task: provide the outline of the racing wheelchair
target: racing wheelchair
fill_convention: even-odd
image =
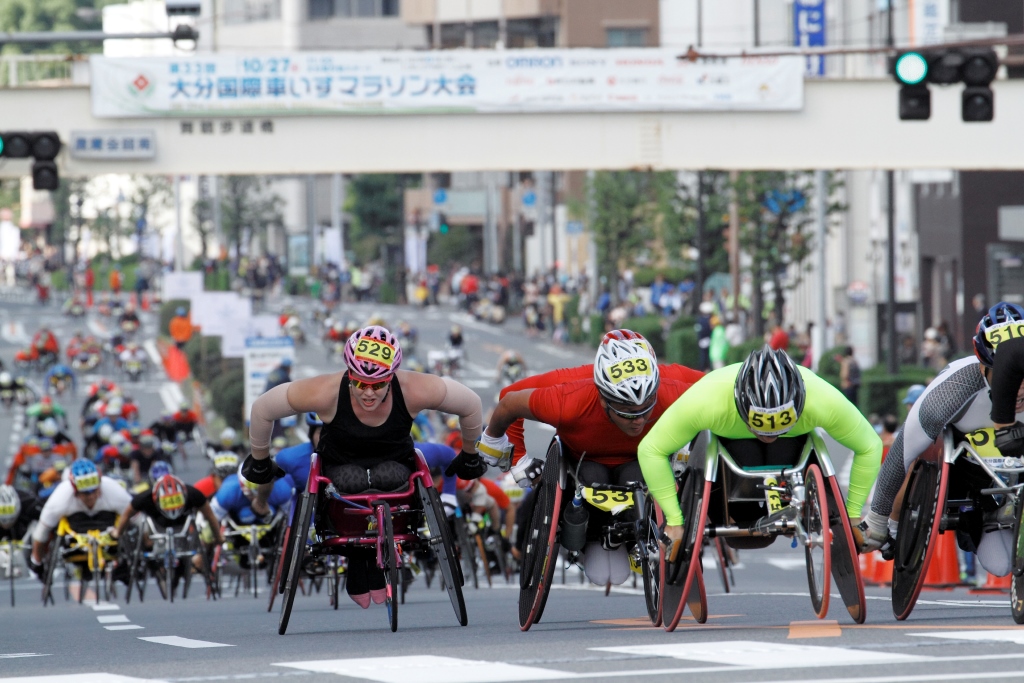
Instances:
[[[62,568],[64,575],[64,592],[66,601],[71,598],[70,581],[72,574],[77,573],[81,580],[77,599],[80,604],[84,601],[88,584],[92,581],[97,605],[103,599],[108,601],[114,592],[112,572],[118,558],[118,542],[105,531],[117,521],[113,513],[102,513],[94,518],[77,515],[62,518],[58,524],[44,567],[42,597],[43,605],[55,604],[52,591],[57,568]]]
[[[160,529],[148,515],[142,523],[135,526],[126,535],[126,543],[129,547],[130,564],[128,589],[126,595],[126,603],[130,603],[133,587],[137,590],[140,602],[144,600],[148,576],[152,575],[163,598],[173,603],[179,578],[182,585],[182,600],[188,596],[194,569],[192,559],[202,552],[195,514],[191,513],[180,524]],[[209,581],[207,566],[204,562],[202,572],[205,578]],[[145,543],[147,538],[151,543],[151,548],[147,549]]]
[[[698,435],[692,443],[686,465],[678,478],[679,500],[684,519],[682,540],[675,562],[667,563],[663,591],[664,626],[670,632],[678,625],[684,601],[692,587],[701,564],[701,552],[706,538],[723,538],[733,547],[752,548],[765,547],[781,536],[793,538],[793,547],[803,546],[812,606],[819,619],[828,613],[831,574],[850,615],[856,623],[863,623],[866,617],[864,589],[851,527],[832,463],[821,435],[816,429],[805,436],[787,439],[786,447],[800,453],[793,465],[740,466],[727,448],[741,449],[744,439],[729,443],[707,431]]]
[[[1024,505],[1020,492],[1024,485],[1024,458],[1004,457],[994,445],[994,429],[986,428],[963,434],[948,427],[917,460],[909,473],[902,505],[899,512],[900,532],[894,542],[894,560],[892,586],[892,605],[894,617],[904,621],[912,612],[923,586],[939,535],[948,531],[955,531],[960,548],[972,551],[983,533],[1000,529],[1012,529],[1014,538],[1012,560],[1011,613],[1015,623],[1024,624],[1024,534],[1021,527]]]
[[[396,492],[366,492],[358,494],[339,494],[329,479],[321,474],[320,454],[313,453],[306,490],[299,496],[297,510],[289,529],[283,566],[282,605],[278,630],[282,636],[286,633],[296,593],[305,570],[305,559],[322,560],[329,566],[337,566],[326,560],[337,555],[346,555],[350,548],[371,548],[375,550],[377,567],[384,571],[386,586],[386,604],[391,632],[397,631],[401,581],[400,575],[406,552],[430,548],[436,554],[446,589],[460,626],[465,626],[468,621],[462,589],[464,582],[454,541],[446,519],[444,509],[425,460],[417,451],[417,469],[411,474],[407,488]]]
[[[562,515],[577,490],[590,508],[612,513],[612,523],[602,526],[600,533],[632,546],[631,563],[641,570],[648,615],[654,625],[660,625],[662,617],[664,558],[659,544],[663,537],[661,512],[640,481],[626,486],[605,485],[592,487],[568,483],[576,477],[567,467],[560,439],[556,435],[549,444],[541,477],[534,484],[532,513],[525,538],[520,567],[519,617],[521,630],[526,631],[543,616],[560,550]],[[707,609],[702,573],[696,568],[696,589],[688,604],[695,619],[702,622],[706,619]],[[640,510],[639,519],[617,521],[617,515],[630,509]],[[579,552],[569,552],[566,559],[570,563],[578,560]],[[565,497],[567,483],[570,487],[569,495]]]

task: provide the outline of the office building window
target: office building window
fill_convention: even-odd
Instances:
[[[354,17],[385,17],[398,16],[400,11],[399,0],[309,0],[309,20],[316,20],[327,19],[335,17],[345,18]]]
[[[223,18],[225,24],[239,24],[280,19],[280,0],[224,0],[223,7]]]
[[[607,47],[611,48],[632,47],[646,47],[646,36],[647,30],[643,28],[609,28],[607,31]]]
[[[309,19],[312,20],[330,18],[334,13],[334,0],[309,0]]]

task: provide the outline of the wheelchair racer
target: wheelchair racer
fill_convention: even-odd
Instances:
[[[76,392],[77,386],[76,375],[71,367],[62,363],[58,363],[51,367],[45,376],[44,381],[44,385],[48,391],[56,391],[59,383],[63,381],[70,387],[72,393]]]
[[[124,509],[116,526],[110,535],[117,540],[136,514],[140,513],[150,518],[160,531],[173,527],[177,532],[189,514],[200,513],[208,522],[213,535],[213,541],[218,544],[224,542],[219,523],[205,495],[194,487],[186,484],[172,474],[166,474],[155,481],[152,489],[135,495]],[[146,547],[152,547],[152,540],[145,538]]]
[[[645,338],[627,330],[617,330],[604,338],[592,366],[557,371],[524,379],[507,387],[477,448],[495,464],[506,458],[512,447],[507,431],[516,420],[523,418],[543,422],[556,428],[567,457],[567,467],[577,472],[581,483],[587,486],[643,482],[644,478],[635,455],[641,440],[663,413],[701,377],[701,373],[682,366],[658,366],[656,357]],[[620,584],[630,576],[629,557],[623,543],[601,536],[603,522],[611,514],[591,510],[585,549],[585,571],[591,582],[599,585]],[[521,487],[526,487],[541,473],[541,461],[524,455],[510,470]],[[571,380],[585,371],[590,378]]]
[[[5,485],[0,485],[0,541],[8,540],[19,541],[25,538],[33,521],[38,520],[43,501],[29,492],[16,490],[13,486]]]
[[[222,452],[212,457],[212,465],[210,474],[194,483],[193,486],[202,492],[208,500],[213,498],[219,490],[225,479],[231,476],[237,471],[239,463],[238,456],[230,452]]]
[[[992,367],[990,382],[992,407],[991,416],[995,430],[995,445],[1003,455],[1014,457],[1024,456],[1024,426],[1016,415],[1024,411],[1021,389],[1024,385],[1024,325],[1018,324],[1024,308],[1010,304],[996,304],[985,319],[990,320],[1000,319],[1000,313],[997,308],[1004,308],[1002,326],[994,329],[1000,322],[989,326],[981,342],[986,348],[992,346],[994,361],[988,364]]]
[[[1015,324],[1024,320],[1024,307],[1000,301],[979,322],[973,342],[976,357],[958,359],[947,365],[927,387],[912,407],[905,423],[897,434],[879,474],[871,509],[860,529],[864,538],[862,548],[867,551],[881,548],[885,554],[889,536],[894,539],[899,533],[898,516],[902,501],[900,492],[907,474],[917,459],[948,425],[964,434],[997,427],[991,416],[996,410],[993,400],[996,395],[994,384],[990,398],[989,386],[993,379],[993,364],[1005,348],[1001,343],[992,343],[993,330],[1005,332]],[[958,526],[958,542],[964,550],[974,551],[986,571],[997,576],[1006,576],[1011,568],[1013,535],[1010,529],[986,528],[1013,522],[1013,511],[1001,509],[994,499],[985,496],[982,504],[983,510],[961,511]],[[1019,381],[1012,395],[1014,404],[1002,418],[1004,422],[1024,417],[1024,398]],[[996,447],[1008,454],[1013,450],[994,433]],[[968,482],[954,482],[951,477],[950,486]]]
[[[268,459],[273,421],[302,412],[314,412],[325,422],[317,451],[323,459],[323,472],[341,493],[358,494],[367,490],[394,491],[405,489],[416,466],[414,445],[410,432],[414,416],[423,410],[438,410],[459,415],[465,443],[464,449],[449,466],[449,471],[471,480],[486,472],[486,464],[478,457],[475,444],[480,432],[482,409],[480,398],[471,390],[451,379],[401,370],[402,352],[396,336],[383,326],[371,325],[352,333],[345,345],[347,370],[289,382],[274,387],[258,398],[251,409],[250,430],[251,453],[245,460],[241,469],[247,480],[260,485],[259,498],[252,503],[255,511],[262,511],[274,477],[284,471]],[[373,549],[349,549],[349,566],[346,586],[349,596],[364,609],[373,601],[379,605],[386,601],[385,578],[376,563]]]
[[[882,448],[879,436],[857,408],[834,387],[808,369],[797,366],[785,352],[766,346],[750,354],[745,362],[721,368],[706,375],[672,405],[640,444],[638,458],[650,492],[664,512],[666,523],[665,533],[673,542],[673,558],[683,534],[683,515],[679,505],[670,457],[691,442],[701,431],[709,430],[718,437],[731,440],[730,452],[740,466],[791,465],[797,462],[803,442],[789,440],[821,427],[834,439],[854,452],[846,507],[851,520],[858,518],[878,471]]]
[[[111,528],[117,521],[117,515],[131,502],[131,495],[115,480],[101,475],[94,464],[87,460],[77,460],[71,466],[67,480],[57,485],[40,512],[39,520],[32,534],[32,549],[29,561],[29,568],[41,578],[43,573],[42,559],[45,555],[52,534],[62,518],[67,518],[72,527],[77,531]]]

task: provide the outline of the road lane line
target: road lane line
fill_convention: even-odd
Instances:
[[[185,638],[177,636],[156,636],[154,637],[140,637],[139,639],[144,641],[161,644],[192,649],[226,647],[233,647],[234,645]]]
[[[817,620],[813,621],[794,621],[790,623],[787,639],[823,638],[832,637],[841,637],[842,631],[838,621],[834,620]]]
[[[276,663],[272,665],[375,681],[382,683],[497,683],[511,681],[556,680],[577,678],[581,675],[570,672],[517,665],[501,662],[472,660],[430,655],[416,655],[373,658],[362,658]],[[626,672],[618,672],[619,677]]]
[[[139,625],[133,624],[121,624],[119,625],[115,625],[103,626],[107,630],[115,631],[128,630],[137,630],[144,629],[144,627]]]
[[[89,606],[95,611],[105,611],[118,610],[120,609],[119,605],[112,603],[104,602],[99,603],[101,604],[96,604]]]
[[[5,678],[0,678],[3,683],[161,683],[162,679],[145,679],[103,672],[90,672],[61,675],[47,675]]]
[[[114,623],[126,623],[130,622],[129,618],[125,615],[120,614],[116,615],[101,615],[96,617],[98,622],[101,624]]]
[[[733,664],[737,662],[764,661],[785,661],[787,667],[810,667],[910,663],[923,663],[934,660],[930,657],[866,650],[855,650],[846,648],[797,644],[735,640],[731,641],[713,641],[697,643],[680,643],[648,645],[588,648],[595,651],[699,661],[717,664]],[[743,667],[748,668],[775,668],[774,664],[766,667]]]
[[[52,656],[48,654],[38,653],[10,653],[8,654],[0,654],[0,659],[7,659],[20,658],[35,657]]]
[[[974,631],[946,631],[939,633],[909,633],[905,635],[911,636],[973,641],[991,641],[1010,642],[1024,644],[1024,631],[1017,629],[1004,629],[1002,630]]]
[[[143,347],[149,356],[155,367],[162,367],[163,362],[155,343],[155,339],[148,339],[143,343]]]

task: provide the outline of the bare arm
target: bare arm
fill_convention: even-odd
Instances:
[[[463,450],[468,453],[476,453],[475,444],[482,430],[482,404],[478,395],[467,387],[449,378],[442,378],[427,374],[399,371],[398,376],[405,395],[407,409],[412,416],[423,410],[437,410],[458,415],[463,441]]]
[[[305,412],[317,412],[326,423],[332,420],[337,410],[337,401],[341,378],[344,373],[332,373],[282,384],[261,395],[253,404],[250,420],[250,443],[254,459],[261,460],[268,457],[273,424],[275,420]]]
[[[487,428],[488,435],[497,438],[502,436],[513,422],[519,418],[536,420],[529,407],[529,399],[535,389],[527,389],[521,391],[511,392],[505,395],[499,402],[493,412]]]
[[[207,521],[213,534],[215,543],[219,545],[224,542],[224,539],[220,527],[220,523],[219,521],[213,512],[209,502],[207,502],[200,508],[200,512]]]
[[[135,511],[131,503],[129,503],[118,520],[115,530],[115,537],[119,538],[128,524],[131,518],[135,515]]]

